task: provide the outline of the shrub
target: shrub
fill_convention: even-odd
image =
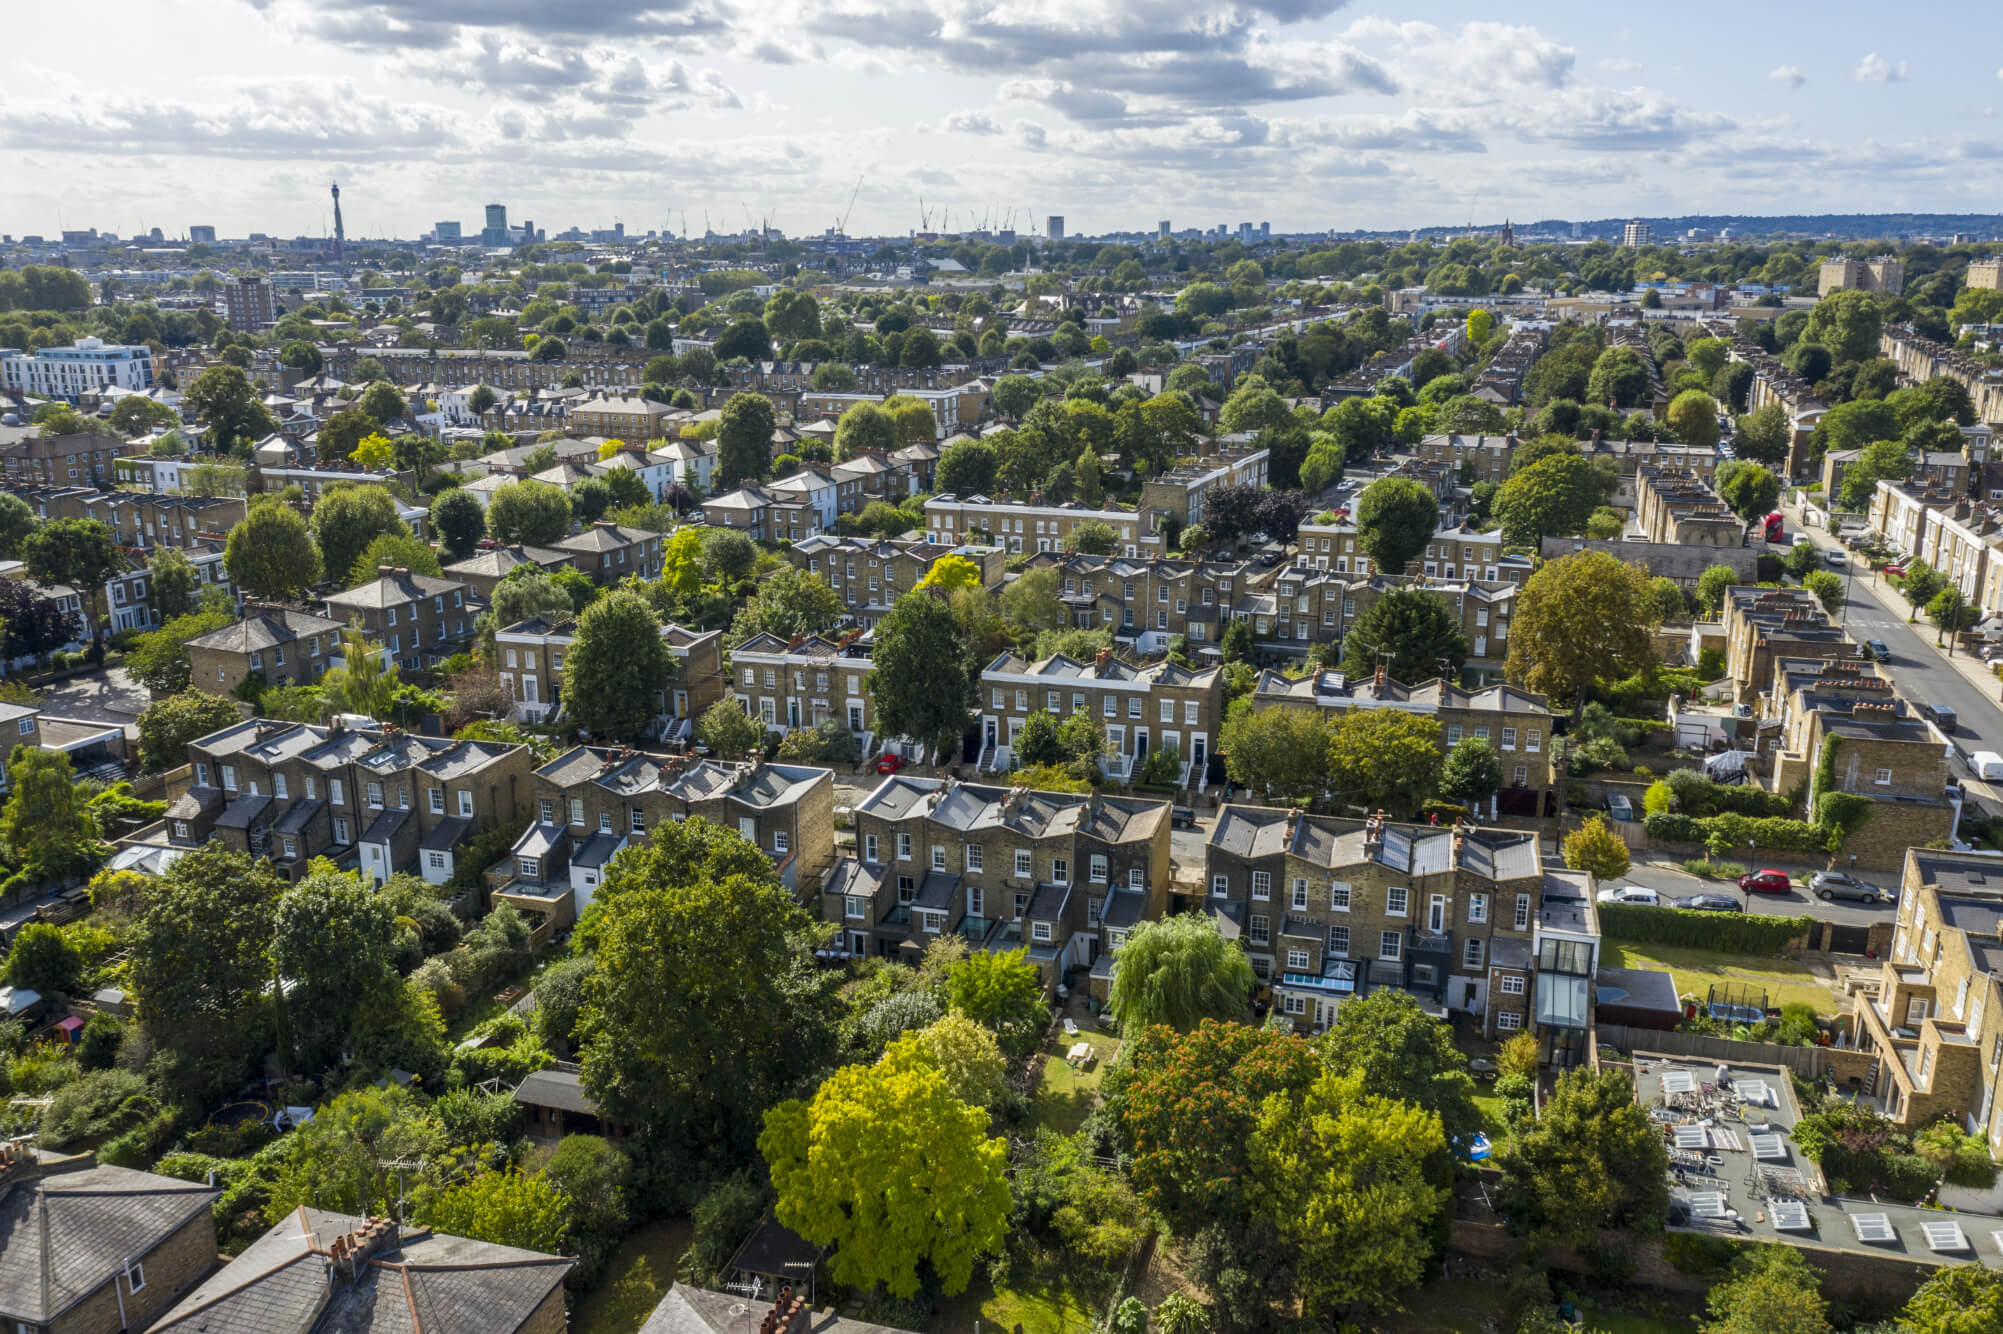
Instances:
[[[1810,930],[1814,923],[1811,917],[1774,917],[1750,914],[1723,914],[1679,909],[1617,904],[1600,904],[1599,915],[1602,931],[1607,940],[1701,948],[1717,952],[1772,957]]]
[[[750,1173],[741,1173],[717,1183],[697,1201],[692,1212],[692,1233],[689,1245],[682,1258],[679,1270],[682,1280],[701,1286],[716,1286],[740,1243],[762,1216],[771,1196]]]
[[[1686,873],[1705,878],[1734,881],[1745,874],[1748,868],[1742,863],[1727,860],[1723,861],[1708,858],[1683,861],[1680,866]]]
[[[1730,1270],[1741,1249],[1737,1243],[1725,1237],[1677,1232],[1671,1232],[1663,1237],[1662,1248],[1664,1259],[1679,1272],[1704,1277],[1723,1275]]]
[[[1814,1007],[1802,1002],[1790,1002],[1782,1006],[1776,1040],[1785,1045],[1814,1045],[1819,1031]]]
[[[145,1093],[145,1081],[137,1074],[122,1070],[93,1071],[57,1090],[43,1114],[40,1125],[41,1142],[59,1148],[119,1133],[153,1113],[157,1107]]]
[[[1539,1044],[1534,1035],[1527,1033],[1519,1033],[1502,1044],[1498,1054],[1498,1068],[1503,1076],[1518,1075],[1534,1076],[1540,1061]]]

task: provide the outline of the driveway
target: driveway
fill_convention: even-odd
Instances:
[[[129,739],[137,739],[135,720],[151,700],[146,688],[132,681],[121,666],[74,677],[38,692],[38,702],[45,715],[123,727]]]

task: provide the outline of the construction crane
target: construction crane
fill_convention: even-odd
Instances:
[[[930,222],[930,212],[925,205],[922,195],[920,199],[921,217],[921,230],[927,232],[931,231]]]
[[[848,218],[852,215],[852,210],[865,176],[860,174],[847,207],[836,225],[836,233],[838,237],[845,237]]]

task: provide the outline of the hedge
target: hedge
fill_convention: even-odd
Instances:
[[[1603,936],[1609,940],[1703,949],[1711,952],[1774,957],[1813,928],[1815,920],[1807,916],[1793,917],[1735,914],[1624,904],[1599,904],[1598,911]]]
[[[1642,825],[1647,836],[1664,842],[1705,845],[1713,833],[1723,833],[1733,848],[1755,847],[1776,852],[1792,852],[1821,855],[1832,851],[1831,836],[1835,832],[1840,847],[1842,829],[1781,817],[1751,817],[1731,812],[1697,819],[1674,811],[1645,815]]]

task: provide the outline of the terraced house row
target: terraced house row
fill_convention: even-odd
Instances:
[[[1187,668],[1167,659],[1136,667],[1103,648],[1090,664],[1059,655],[1032,662],[1012,653],[1001,654],[982,671],[979,688],[981,710],[978,716],[983,769],[1011,769],[1021,731],[1032,714],[1046,712],[1062,718],[1082,713],[1098,722],[1107,741],[1100,767],[1112,778],[1123,780],[1133,777],[1152,750],[1175,750],[1189,782],[1198,783],[1214,750],[1224,711],[1222,667]]]

